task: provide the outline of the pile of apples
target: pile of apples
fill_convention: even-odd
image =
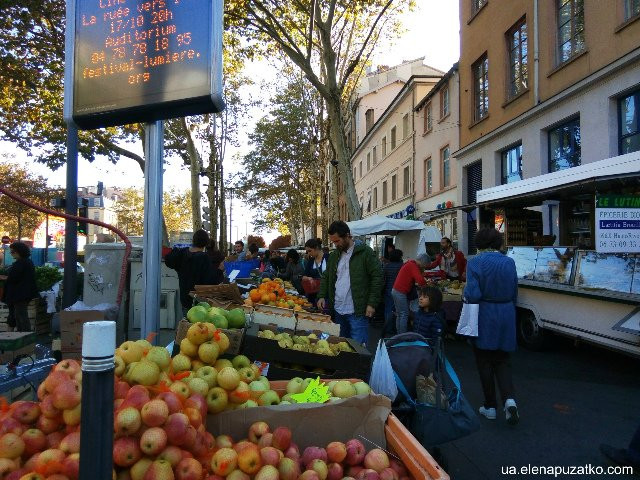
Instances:
[[[75,360],[64,360],[56,365],[48,376],[40,385],[37,391],[38,402],[28,401],[17,401],[11,404],[2,403],[0,411],[0,478],[7,480],[31,479],[35,480],[42,479],[62,480],[78,478],[79,464],[82,376],[80,365]]]
[[[249,429],[247,438],[234,444],[231,438],[223,434],[216,438],[216,449],[211,458],[209,480],[224,478],[230,480],[409,480],[408,472],[400,461],[390,458],[384,450],[377,448],[367,452],[361,440],[352,439],[344,443],[337,441],[329,443],[326,447],[310,446],[301,451],[296,444],[292,442],[292,433],[288,427],[277,427],[272,433],[268,424],[264,422],[255,422]]]

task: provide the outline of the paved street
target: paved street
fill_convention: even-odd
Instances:
[[[505,478],[553,478],[546,476],[531,476],[526,477],[501,475],[501,466],[550,465],[610,465],[597,449],[602,441],[625,447],[640,421],[640,361],[602,349],[583,344],[576,346],[569,339],[553,336],[550,348],[542,353],[519,349],[513,356],[514,379],[521,421],[516,427],[509,427],[500,415],[497,421],[482,420],[481,430],[473,435],[441,447],[446,463],[445,468],[453,480],[475,480]],[[461,341],[448,341],[447,348],[448,356],[461,379],[464,393],[475,407],[482,403],[481,389],[470,347]],[[579,478],[603,478],[603,476],[582,476]],[[578,478],[566,476],[557,478]]]

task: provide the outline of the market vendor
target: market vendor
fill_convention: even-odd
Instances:
[[[11,264],[8,271],[8,275],[1,275],[0,280],[5,280],[4,292],[1,300],[8,305],[9,312],[7,322],[10,331],[28,332],[33,331],[28,316],[28,305],[31,300],[38,297],[38,293],[35,278],[35,269],[34,265],[30,259],[31,253],[29,248],[24,242],[15,242],[10,245],[9,251],[14,260],[13,264]]]
[[[454,249],[451,240],[447,237],[443,237],[440,242],[441,246],[441,251],[436,257],[434,261],[425,267],[428,270],[438,267],[446,274],[446,278],[450,280],[460,280],[464,281],[466,278],[466,267],[467,261],[464,255],[461,251]]]

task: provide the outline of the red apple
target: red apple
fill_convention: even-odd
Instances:
[[[123,436],[136,434],[141,426],[141,415],[139,410],[133,406],[129,406],[121,409],[120,411],[116,412],[114,420],[114,429],[116,434]],[[136,387],[132,387],[132,390]]]
[[[179,397],[175,393],[171,392],[163,392],[155,398],[165,401],[164,402],[167,404],[169,410],[169,414],[178,413],[182,411],[182,403]]]
[[[328,465],[327,480],[340,480],[342,479],[344,475],[344,471],[342,465],[340,465],[340,464],[335,462]]]
[[[79,477],[79,453],[72,453],[66,457],[63,461],[63,473],[71,480],[77,480]]]
[[[250,441],[257,444],[262,436],[270,431],[269,425],[265,422],[255,422],[250,426],[249,430],[248,437]]]
[[[57,371],[53,370],[47,377],[44,381],[45,389],[47,393],[52,393],[58,385],[70,380],[72,378],[65,372],[61,371]]]
[[[22,439],[25,445],[24,453],[22,454],[29,457],[38,452],[45,450],[47,446],[47,439],[45,434],[41,430],[33,428],[25,431],[21,436]]]
[[[233,444],[233,439],[228,435],[220,435],[215,438],[216,446],[218,448],[232,448]]]
[[[141,410],[141,419],[144,424],[150,427],[157,427],[163,425],[166,421],[169,415],[169,407],[165,401],[156,398],[144,404]]]
[[[81,372],[81,367],[79,363],[75,360],[71,359],[65,359],[58,363],[53,369],[53,371],[60,371],[66,373],[70,378],[74,378],[78,372]]]
[[[199,461],[189,458],[185,458],[179,462],[176,468],[176,480],[199,480],[202,478],[203,470],[202,466]]]
[[[7,433],[0,437],[0,458],[4,458],[15,459],[20,457],[23,453],[25,449],[25,444],[23,440],[20,435],[13,433]]]
[[[133,407],[140,411],[141,407],[150,400],[149,392],[145,386],[140,385],[136,385],[131,387],[128,391],[126,395],[123,403],[121,408]]]
[[[13,417],[8,416],[1,420],[0,421],[0,437],[6,433],[14,433],[20,436],[24,431],[26,429],[24,425]]]
[[[180,448],[176,446],[170,445],[165,448],[158,456],[157,458],[166,460],[171,463],[172,467],[177,466],[182,459],[182,452]]]
[[[126,382],[121,380],[116,380],[114,386],[114,398],[117,399],[124,399],[130,389],[130,385]]]
[[[63,410],[62,415],[64,423],[69,426],[75,426],[80,424],[81,420],[81,402],[77,406],[71,409]]]
[[[319,480],[319,478],[318,473],[313,470],[305,470],[298,478],[298,480]]]
[[[156,460],[150,465],[143,478],[145,480],[174,480],[175,478],[171,464],[165,460],[160,459]]]
[[[61,450],[68,455],[74,453],[79,453],[80,449],[80,432],[76,431],[65,436],[60,443],[59,448]]]
[[[189,398],[185,400],[184,407],[192,407],[197,409],[200,411],[202,418],[206,418],[208,411],[207,403],[205,397],[197,393],[192,393]]]
[[[325,461],[318,459],[314,459],[316,460],[311,461],[307,469],[314,470],[318,475],[321,480],[326,480],[328,473],[328,469],[327,465]]]
[[[250,478],[247,474],[242,471],[238,469],[236,469],[226,476],[226,480],[250,480]],[[211,477],[217,477],[219,476],[214,475]]]
[[[60,431],[58,431],[47,434],[47,445],[49,449],[58,449],[59,446],[63,438],[66,436],[64,432]]]
[[[75,380],[69,380],[57,386],[51,394],[53,401],[53,405],[60,410],[65,410],[75,408],[81,401],[81,387]]]
[[[61,417],[55,418],[48,418],[40,415],[36,423],[36,427],[41,430],[45,434],[49,434],[55,432],[59,430],[63,424]]]
[[[408,476],[408,472],[404,465],[398,460],[391,458],[390,461],[390,468],[391,468],[397,473],[398,477]]]
[[[122,437],[115,440],[113,446],[113,461],[115,465],[122,467],[129,467],[136,463],[143,456],[136,438],[130,437]]]
[[[62,411],[56,408],[53,403],[53,396],[48,394],[47,393],[40,403],[40,410],[42,415],[48,418],[56,418],[61,416]]]
[[[256,445],[250,442],[244,442],[247,444],[238,450],[237,451],[237,465],[239,469],[250,476],[255,474],[262,468],[262,461],[260,451]]]
[[[45,477],[57,473],[62,473],[63,469],[63,461],[66,456],[60,449],[48,449],[39,454],[36,462],[35,463],[35,470],[43,474]]]
[[[381,449],[375,448],[377,449],[373,449],[367,453],[364,459],[364,464],[365,468],[374,470],[378,473],[382,472],[386,468],[390,466],[388,455]]]
[[[269,432],[262,435],[257,444],[261,448],[269,446],[272,446],[273,434]]]
[[[290,447],[284,452],[285,457],[290,458],[296,461],[296,462],[299,461],[301,455],[298,446],[294,443],[292,443]]]
[[[221,476],[225,476],[232,472],[237,466],[237,452],[231,448],[225,448],[220,449],[216,452],[214,454],[211,461],[211,468],[214,473]]]
[[[340,463],[346,458],[347,452],[345,444],[341,442],[332,442],[327,445],[326,449],[327,453],[327,457],[329,462]]]
[[[350,476],[349,477],[355,478],[363,469],[365,468],[360,465],[357,465],[353,466],[349,466],[346,473]]]
[[[305,448],[302,457],[302,462],[304,466],[305,466],[307,470],[311,470],[309,465],[313,460],[318,459],[323,460],[325,463],[327,460],[327,453],[324,448],[313,446]]]
[[[260,449],[260,456],[262,460],[263,464],[268,465],[278,466],[280,460],[284,457],[283,452],[273,447],[264,447]]]
[[[182,413],[172,413],[168,418],[164,427],[165,431],[166,431],[169,443],[173,445],[180,446],[187,440],[188,434],[188,428],[190,425],[188,417]]]
[[[280,476],[280,480],[297,480],[300,475],[300,467],[298,461],[290,458],[285,457],[280,460],[278,465],[278,469]]]
[[[346,444],[347,454],[344,461],[347,465],[353,466],[361,464],[363,462],[366,452],[364,445],[359,440],[355,439],[350,439]]]
[[[192,426],[197,429],[202,424],[203,418],[201,414],[199,409],[191,407],[186,407],[183,411],[184,414],[187,415]]]
[[[384,469],[379,473],[380,479],[381,480],[399,480],[400,477],[398,475],[392,468],[389,467]]]
[[[39,416],[41,411],[40,407],[38,402],[27,401],[23,401],[13,407],[12,414],[13,418],[25,425],[29,425],[35,422]]]
[[[360,471],[356,477],[356,480],[380,480],[379,474],[374,470],[372,469],[364,469]]]
[[[279,472],[277,468],[271,465],[262,466],[255,476],[253,480],[279,480]]]
[[[156,456],[164,450],[167,444],[167,433],[161,427],[151,427],[142,434],[140,438],[139,445],[141,450],[145,455],[152,456]]]
[[[280,427],[276,428],[273,432],[272,446],[279,450],[283,451],[283,452],[287,450],[291,444],[291,440],[292,434],[290,429],[286,427]]]
[[[187,427],[187,433],[185,438],[181,445],[182,448],[191,451],[195,444],[197,437],[197,431],[190,423]]]

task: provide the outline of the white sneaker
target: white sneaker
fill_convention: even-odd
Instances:
[[[517,406],[515,400],[511,399],[507,399],[504,408],[506,420],[509,425],[516,425],[519,421],[519,416]]]
[[[497,415],[496,413],[496,409],[494,408],[486,408],[482,405],[479,409],[479,413],[484,416],[488,419],[493,420],[495,420]]]

